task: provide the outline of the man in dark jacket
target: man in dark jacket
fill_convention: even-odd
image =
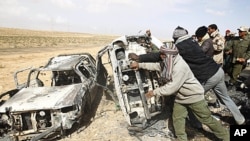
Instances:
[[[196,30],[195,34],[197,38],[197,40],[202,49],[205,53],[208,56],[213,58],[214,52],[213,42],[208,33],[207,32],[208,28],[206,26],[202,26],[200,27]]]
[[[202,50],[198,44],[192,37],[188,35],[188,31],[182,27],[178,27],[174,30],[173,37],[176,46],[179,51],[179,53],[187,63],[191,69],[195,76],[203,86],[205,90],[205,93],[209,91],[211,89],[213,89],[215,93],[219,98],[231,112],[237,124],[240,125],[245,123],[245,119],[244,117],[240,112],[237,106],[236,105],[229,96],[227,92],[227,88],[224,81],[224,72],[222,68],[210,57],[207,56]],[[160,60],[160,53],[150,53],[152,54],[147,54],[141,55],[137,57],[133,57],[133,54],[130,54],[129,57],[138,61],[145,62],[156,62]]]

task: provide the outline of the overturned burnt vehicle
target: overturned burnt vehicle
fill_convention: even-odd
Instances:
[[[88,53],[81,53],[77,54],[69,54],[59,55],[50,59],[46,65],[38,68],[33,68],[17,71],[14,76],[16,84],[16,89],[5,93],[1,95],[1,99],[4,95],[9,95],[9,99],[1,101],[0,110],[0,140],[43,140],[47,140],[56,137],[60,137],[64,136],[66,131],[72,128],[76,124],[81,122],[83,115],[89,111],[94,100],[97,94],[102,92],[103,89],[99,85],[96,80],[97,78],[96,60]],[[27,71],[27,74],[23,84],[19,78],[25,75],[18,75]],[[103,74],[102,80],[105,80],[105,70],[98,71]]]
[[[159,72],[154,71],[150,71],[142,69],[136,70],[130,69],[129,64],[133,61],[128,58],[128,53],[134,53],[138,55],[143,54],[157,50],[164,44],[159,40],[154,37],[150,37],[146,35],[130,35],[128,36],[122,36],[114,40],[108,45],[98,52],[98,58],[105,58],[101,56],[107,53],[108,57],[108,63],[103,63],[107,69],[107,65],[111,66],[112,72],[109,72],[109,77],[108,81],[111,86],[107,86],[110,90],[110,94],[111,94],[115,102],[117,102],[121,109],[127,122],[129,125],[129,129],[134,130],[142,130],[149,126],[150,126],[152,119],[156,116],[162,113],[162,111],[164,108],[164,97],[155,96],[147,100],[145,96],[145,93],[160,86],[159,81]]]

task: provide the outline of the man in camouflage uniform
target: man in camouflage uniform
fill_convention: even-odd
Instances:
[[[220,35],[218,28],[216,24],[212,24],[208,26],[208,34],[209,34],[211,39],[213,40],[214,54],[213,58],[217,64],[221,65],[222,67],[224,60],[223,58],[224,54],[224,46],[225,42],[224,37]]]
[[[230,84],[233,85],[236,83],[237,79],[243,68],[243,67],[247,61],[250,57],[250,39],[248,35],[248,27],[241,26],[238,30],[239,37],[235,37],[234,39],[227,43],[227,44],[224,50],[226,54],[231,54],[232,56],[232,71],[230,77]]]

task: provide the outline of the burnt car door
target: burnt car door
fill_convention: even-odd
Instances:
[[[23,88],[27,87],[27,78],[28,74],[32,68],[33,67],[29,67],[27,68],[21,69],[15,72],[13,76],[14,77],[14,81],[16,86],[16,88],[12,89],[0,94],[0,106],[8,99],[15,95],[15,94]]]
[[[91,104],[94,99],[98,89],[97,86],[94,81],[95,73],[91,68],[91,66],[87,66],[82,62],[80,63],[76,66],[76,68],[77,72],[82,74],[81,75],[83,76],[82,83],[83,83],[87,84],[82,86],[87,86],[88,92],[86,93],[88,96],[88,97]]]

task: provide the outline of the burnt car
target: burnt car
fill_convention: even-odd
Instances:
[[[161,114],[164,108],[164,97],[159,96],[155,96],[147,100],[145,94],[150,90],[152,90],[160,86],[159,72],[154,71],[150,71],[142,69],[136,70],[130,69],[129,64],[133,61],[128,58],[128,53],[134,53],[138,55],[143,54],[149,53],[153,51],[153,49],[158,50],[163,44],[161,41],[154,37],[150,37],[146,35],[126,35],[118,38],[114,40],[108,45],[98,52],[98,57],[100,61],[106,54],[108,57],[108,62],[104,63],[106,68],[111,67],[112,72],[109,72],[109,77],[106,88],[109,88],[109,93],[117,103],[122,111],[126,120],[128,124],[128,129],[131,131],[141,131],[152,125],[153,121],[154,121],[156,116]]]
[[[9,98],[6,100],[2,100],[0,107],[0,135],[2,140],[46,140],[50,138],[64,136],[65,131],[71,129],[75,124],[80,123],[84,114],[90,110],[95,97],[103,91],[102,87],[97,83],[97,74],[102,73],[102,80],[105,80],[106,70],[102,70],[97,73],[96,61],[89,53],[81,53],[77,54],[69,54],[59,55],[50,59],[46,65],[38,68],[31,68],[22,70],[15,73],[16,84],[17,88],[1,95],[2,96],[9,94]],[[28,71],[28,72],[25,78],[24,75],[17,75]],[[26,80],[23,84],[19,78],[19,77]]]

